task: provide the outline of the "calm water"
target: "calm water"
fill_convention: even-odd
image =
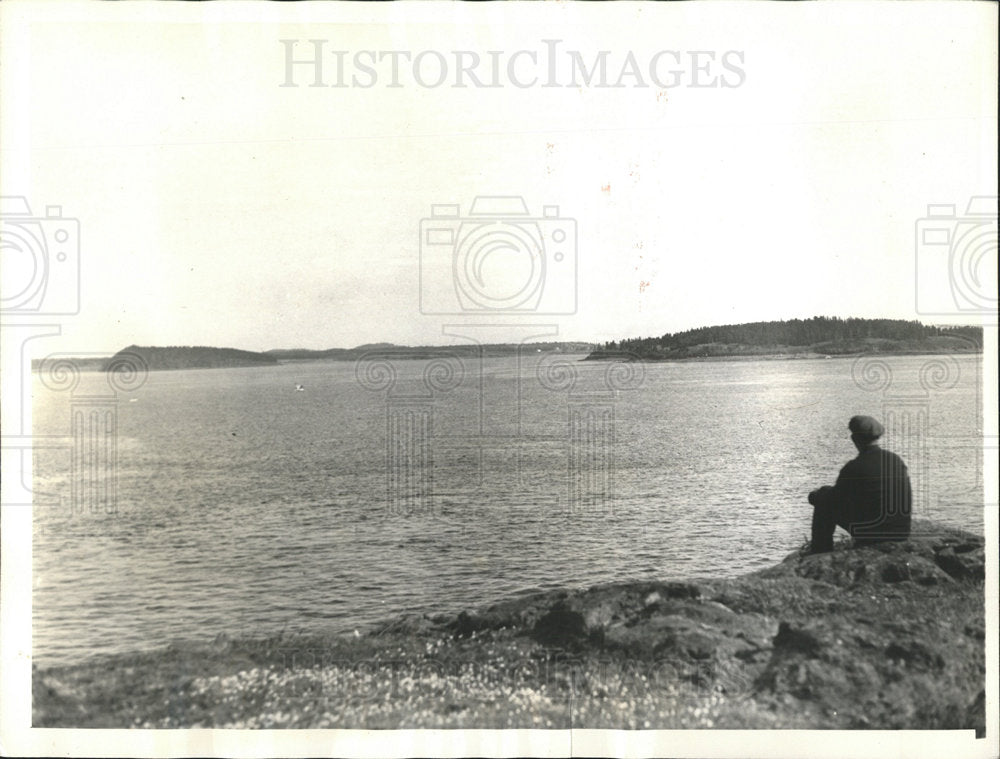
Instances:
[[[862,372],[852,359],[651,364],[610,370],[607,364],[536,356],[452,362],[451,373],[427,361],[396,362],[393,387],[377,365],[359,373],[351,362],[303,363],[259,368],[157,372],[139,388],[117,394],[117,513],[72,508],[70,447],[35,450],[33,603],[35,660],[43,666],[100,654],[160,647],[174,640],[290,630],[354,630],[406,611],[460,610],[526,590],[628,579],[732,575],[775,562],[806,540],[810,512],[804,496],[817,485],[832,483],[840,466],[855,454],[845,426],[850,415],[863,412],[894,421],[883,445],[904,455],[912,470],[918,515],[977,530],[982,530],[980,362],[976,356],[950,360],[946,377],[923,357],[897,357]],[[110,392],[102,374],[84,374],[74,394],[35,383],[34,434],[69,435],[71,407],[88,408],[84,395]],[[890,374],[893,384],[880,390],[877,382]]]

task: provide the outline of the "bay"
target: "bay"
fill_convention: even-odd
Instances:
[[[269,367],[155,372],[131,391],[114,391],[100,373],[83,373],[72,391],[35,378],[33,404],[35,448],[33,482],[33,655],[40,666],[78,662],[90,656],[160,648],[172,641],[296,631],[362,631],[403,612],[457,611],[533,590],[644,578],[675,579],[737,574],[775,563],[807,540],[810,512],[808,490],[833,482],[840,467],[855,454],[846,429],[850,415],[868,413],[887,422],[884,446],[901,454],[911,468],[917,516],[980,532],[983,524],[980,358],[923,356],[628,364],[580,361],[582,356],[529,353],[519,357],[474,359],[288,363]],[[97,407],[111,414],[116,455],[114,508],[72,491],[71,413]]]

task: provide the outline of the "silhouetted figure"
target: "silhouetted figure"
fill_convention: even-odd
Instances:
[[[912,495],[907,467],[899,456],[880,447],[876,442],[883,435],[884,427],[871,416],[853,416],[849,422],[851,439],[858,451],[858,456],[843,467],[834,486],[824,486],[809,493],[808,501],[814,506],[810,554],[832,551],[834,530],[839,525],[852,535],[856,545],[906,540],[910,534]]]

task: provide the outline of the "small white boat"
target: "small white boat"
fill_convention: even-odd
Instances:
[[[297,384],[295,388],[295,390],[301,392],[305,390],[304,386],[301,384]]]

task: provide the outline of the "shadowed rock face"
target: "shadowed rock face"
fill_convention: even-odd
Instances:
[[[574,646],[587,637],[587,628],[585,618],[581,613],[567,609],[556,608],[542,616],[535,624],[532,630],[532,635],[535,640],[543,644]]]
[[[909,541],[854,548],[845,540],[832,553],[807,556],[792,554],[778,565],[755,574],[760,580],[787,584],[791,588],[803,578],[811,587],[802,587],[802,598],[808,602],[832,595],[827,612],[811,615],[788,613],[774,638],[771,658],[754,683],[759,696],[790,696],[822,705],[826,711],[852,714],[853,727],[924,727],[920,715],[934,712],[948,723],[985,731],[983,702],[985,675],[984,650],[978,637],[983,619],[984,539],[962,532],[925,523],[916,526]]]

